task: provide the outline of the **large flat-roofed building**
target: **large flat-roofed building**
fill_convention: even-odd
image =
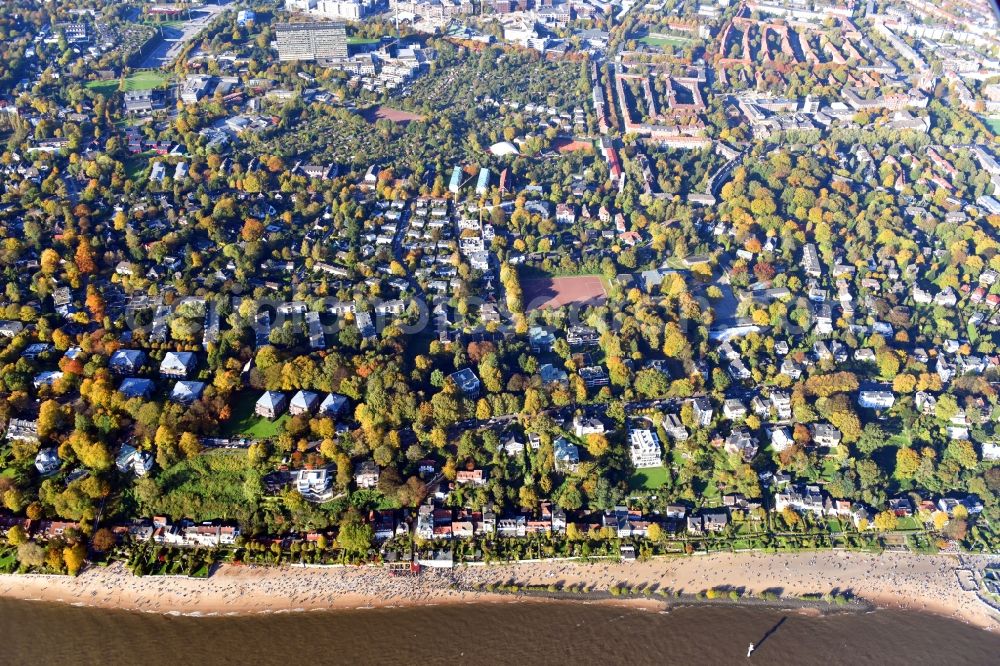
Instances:
[[[165,105],[162,92],[154,90],[143,90],[141,91],[130,91],[125,93],[124,98],[124,107],[127,114],[134,115],[149,115],[159,109],[163,109]]]
[[[300,23],[280,24],[276,26],[276,44],[280,61],[312,60],[348,57],[346,30],[342,22],[312,22],[310,23]]]
[[[356,21],[361,20],[387,7],[388,3],[383,0],[285,0],[285,9],[289,11],[300,11],[317,16]]]

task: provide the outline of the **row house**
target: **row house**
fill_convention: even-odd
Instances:
[[[240,534],[239,526],[207,522],[198,524],[185,520],[175,524],[170,524],[164,517],[154,518],[153,540],[160,544],[187,547],[211,547],[233,545]]]

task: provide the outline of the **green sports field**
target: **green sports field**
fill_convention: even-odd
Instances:
[[[125,91],[147,90],[159,87],[167,82],[167,76],[159,72],[150,70],[138,72],[125,78]],[[93,81],[86,84],[87,87],[108,97],[119,89],[119,79],[102,81]]]
[[[638,40],[648,45],[661,48],[665,46],[678,47],[682,47],[688,44],[691,40],[683,37],[663,36],[648,36],[648,35]]]

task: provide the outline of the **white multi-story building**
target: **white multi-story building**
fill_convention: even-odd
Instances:
[[[818,486],[801,484],[796,486],[790,486],[783,491],[774,494],[774,510],[779,513],[788,507],[799,512],[823,515],[824,509],[823,496]]]
[[[629,432],[630,448],[630,454],[633,465],[636,469],[662,466],[662,451],[656,434],[648,429],[634,429]]]
[[[790,395],[786,392],[776,390],[771,393],[770,398],[771,406],[775,409],[776,417],[779,421],[784,421],[792,419],[791,399]]]
[[[329,470],[325,468],[317,469],[303,469],[296,471],[294,479],[296,490],[305,498],[311,501],[324,501],[332,497],[332,479],[329,474]]]
[[[893,393],[889,391],[879,390],[862,390],[859,394],[859,405],[864,408],[878,410],[891,408],[894,404],[895,398]]]
[[[285,5],[286,10],[303,12],[322,17],[358,21],[375,12],[381,3],[374,0],[286,0]]]

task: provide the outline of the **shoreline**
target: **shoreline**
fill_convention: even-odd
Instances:
[[[107,567],[90,567],[76,578],[39,574],[0,574],[0,597],[168,615],[203,616],[243,616],[279,613],[493,603],[538,603],[563,602],[613,604],[659,610],[685,606],[720,605],[793,608],[801,612],[866,612],[875,607],[928,613],[961,621],[992,632],[1000,631],[1000,615],[959,585],[956,569],[979,568],[997,558],[943,555],[817,551],[806,553],[749,553],[661,558],[640,562],[548,561],[423,570],[419,576],[393,576],[381,567],[370,566],[317,568],[296,566],[268,567],[221,565],[208,579],[133,576],[120,562]],[[800,598],[805,595],[826,594],[835,591],[848,594],[853,600],[844,606]],[[698,593],[715,588],[739,590],[742,599],[700,599]],[[490,586],[532,587],[518,592],[485,590]],[[613,595],[610,589],[623,584],[633,588],[632,594]],[[779,598],[760,598],[767,591]]]

